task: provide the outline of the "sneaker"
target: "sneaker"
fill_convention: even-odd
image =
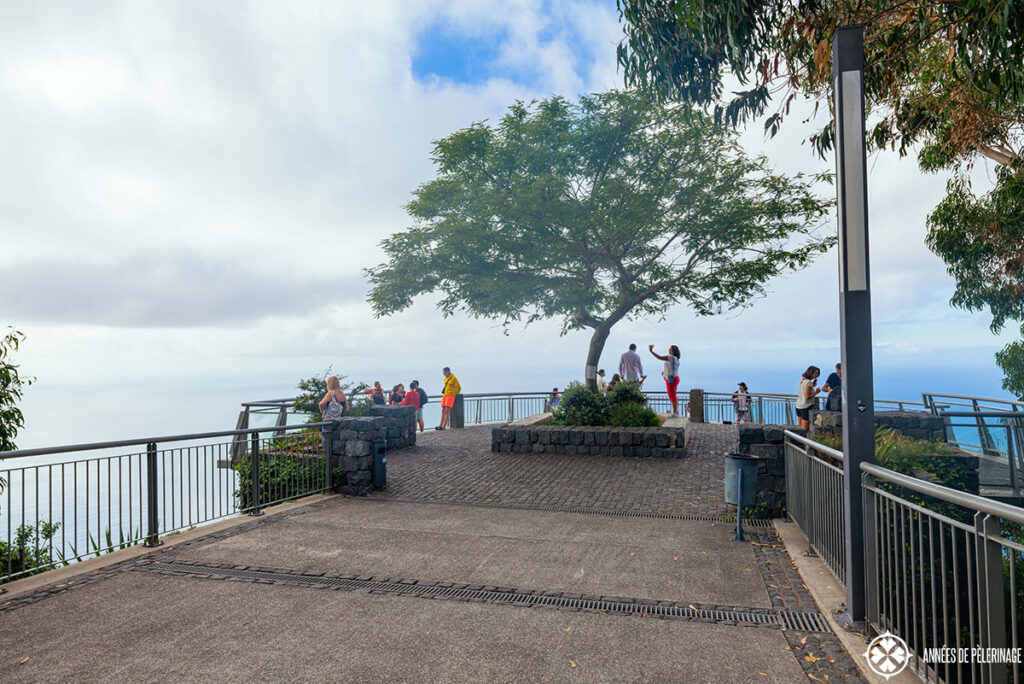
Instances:
[[[444,428],[440,426],[436,426],[434,429],[439,431],[444,429]]]

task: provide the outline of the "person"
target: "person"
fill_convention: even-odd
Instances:
[[[641,359],[639,355],[636,351],[636,344],[631,343],[628,350],[620,356],[619,373],[623,381],[630,380],[638,381],[642,383],[645,377]]]
[[[380,381],[374,381],[374,388],[367,388],[363,391],[367,394],[372,395],[372,400],[375,405],[386,405],[386,400]]]
[[[344,413],[347,408],[347,398],[344,392],[341,388],[339,379],[335,376],[329,376],[326,381],[327,387],[327,392],[324,397],[319,403],[319,409],[323,416],[323,420],[331,420],[343,417]]]
[[[597,389],[599,393],[603,393],[607,391],[608,387],[608,383],[605,379],[605,369],[599,369],[597,372],[597,376],[596,380],[597,384]]]
[[[406,392],[403,384],[399,383],[394,386],[389,397],[389,405],[401,405],[405,397]]]
[[[835,371],[828,376],[822,390],[828,392],[827,405],[827,410],[832,411],[842,411],[842,406],[841,385],[842,387],[841,363],[835,364]]]
[[[558,387],[554,387],[550,395],[549,400],[549,405],[551,410],[556,409],[560,401],[561,397],[558,391]]]
[[[820,377],[820,369],[813,365],[808,367],[803,374],[798,387],[796,406],[798,421],[800,427],[805,430],[809,430],[809,421],[810,409],[817,404],[815,398],[823,389],[816,386],[817,378]]]
[[[427,393],[422,388],[417,380],[413,380],[410,385],[410,391],[414,391],[418,396],[419,400],[416,415],[417,421],[421,434],[424,430],[423,406],[429,402]]]
[[[660,355],[655,352],[653,344],[649,344],[648,347],[651,354],[660,360],[664,361],[663,377],[665,379],[668,395],[672,408],[671,417],[679,417],[677,390],[679,382],[679,373],[680,353],[679,348],[675,345],[670,345],[668,355]]]
[[[461,391],[461,386],[457,378],[451,371],[449,367],[444,367],[443,372],[444,381],[441,404],[442,410],[440,424],[434,428],[441,431],[446,428],[449,422],[452,408],[454,406],[455,398]]]
[[[617,373],[613,374],[612,378],[607,387],[606,391],[610,391],[617,385],[622,382],[621,376]]]
[[[409,390],[404,395],[401,405],[406,406],[413,406],[416,411],[416,419],[420,427],[420,432],[423,432],[422,408],[421,403],[421,396],[416,390],[417,384],[414,380],[410,385]]]
[[[732,396],[732,400],[734,404],[735,415],[737,424],[742,423],[750,422],[749,413],[750,415],[750,400],[745,382],[739,382],[738,389]]]

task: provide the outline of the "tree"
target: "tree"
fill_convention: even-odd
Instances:
[[[22,377],[19,373],[19,366],[11,363],[11,355],[18,350],[20,344],[25,338],[24,334],[9,326],[7,332],[0,339],[0,451],[11,451],[17,448],[14,441],[19,429],[24,427],[24,416],[16,404],[21,400],[23,388],[31,385],[35,381],[35,377]]]
[[[628,83],[643,86],[664,99],[678,99],[713,110],[715,118],[734,126],[764,116],[765,131],[774,136],[790,112],[791,103],[800,95],[815,101],[815,113],[831,91],[831,38],[838,25],[865,25],[865,93],[870,115],[869,143],[876,149],[891,148],[904,155],[916,150],[921,170],[955,169],[957,173],[946,197],[929,218],[929,246],[943,259],[958,282],[952,304],[974,310],[988,306],[994,315],[993,330],[998,332],[1007,318],[1022,320],[1020,269],[999,270],[993,264],[1013,265],[1010,253],[1023,251],[1020,228],[1024,191],[1024,3],[1001,0],[897,0],[765,2],[758,0],[617,0],[626,35],[617,52]],[[1008,345],[996,358],[1005,373],[1004,389],[1024,393],[1024,340]],[[962,172],[982,156],[999,164],[996,188],[978,198],[971,194]],[[808,137],[823,157],[834,143],[834,119],[830,118]],[[730,74],[744,86],[726,98],[723,79]]]
[[[625,24],[625,39],[617,50],[628,84],[646,87],[666,97],[714,109],[716,116],[733,125],[769,114],[764,124],[769,133],[775,134],[799,94],[819,101],[831,93],[831,40],[837,26],[856,24],[865,25],[865,96],[872,109],[870,138],[878,147],[892,146],[904,154],[920,142],[919,161],[928,169],[944,168],[980,154],[1005,165],[1020,154],[1021,133],[1024,128],[1024,3],[1001,0],[866,0],[856,3],[822,0],[793,2],[750,0],[618,0],[619,13]],[[830,118],[811,138],[823,154],[833,143],[834,123]],[[724,76],[733,75],[745,88],[725,99]]]
[[[403,310],[420,294],[437,291],[443,295],[438,306],[446,317],[459,310],[504,324],[558,317],[564,333],[583,328],[593,330],[586,362],[589,385],[611,328],[621,320],[641,316],[664,316],[670,305],[685,302],[702,316],[749,304],[771,277],[800,268],[834,243],[834,236],[817,237],[815,230],[831,204],[812,194],[813,179],[800,175],[790,178],[774,174],[763,157],[747,159],[733,134],[688,107],[658,105],[637,91],[614,91],[580,98],[575,104],[557,96],[527,105],[517,102],[495,126],[478,122],[433,144],[438,177],[418,187],[406,208],[416,225],[383,241],[388,262],[366,272],[372,285],[369,300],[377,317]]]
[[[975,196],[967,179],[959,174],[947,184],[947,195],[929,217],[928,246],[947,263],[949,273],[956,279],[957,285],[952,300],[954,305],[973,311],[988,308],[993,316],[991,327],[993,332],[999,332],[1008,320],[1024,321],[1024,174],[1008,166],[996,169],[996,187],[989,193],[980,197]],[[1004,372],[1003,388],[1024,399],[1024,341],[1015,341],[996,354],[996,360]],[[1024,324],[1020,330],[1024,337]]]

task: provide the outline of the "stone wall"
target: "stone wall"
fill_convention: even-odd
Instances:
[[[330,465],[332,470],[339,464],[345,472],[345,482],[333,481],[335,490],[345,494],[365,496],[372,487],[372,469],[373,465],[372,446],[375,441],[383,441],[387,451],[415,445],[416,439],[415,407],[409,406],[378,406],[371,408],[371,416],[342,418],[335,421],[333,442],[331,446]]]
[[[685,429],[681,427],[667,428],[663,427],[625,428],[604,427],[522,426],[506,425],[492,429],[492,452],[509,453],[555,454],[647,458],[683,458],[685,454]]]
[[[788,430],[801,435],[805,435],[805,431],[797,426],[791,425],[778,426],[746,423],[738,425],[738,441],[737,452],[759,457],[757,467],[758,473],[755,503],[773,509],[780,507],[785,504],[785,479],[784,432]]]
[[[891,428],[897,433],[914,439],[946,441],[945,422],[944,417],[922,412],[879,411],[874,413],[874,423],[876,428]],[[814,439],[821,435],[842,436],[842,413],[831,411],[812,411],[810,418],[811,425],[810,438]]]

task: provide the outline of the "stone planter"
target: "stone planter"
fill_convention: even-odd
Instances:
[[[637,458],[684,458],[686,437],[684,427],[648,427],[640,428],[537,426],[504,425],[493,429],[491,451],[497,453],[513,453],[583,455]]]

